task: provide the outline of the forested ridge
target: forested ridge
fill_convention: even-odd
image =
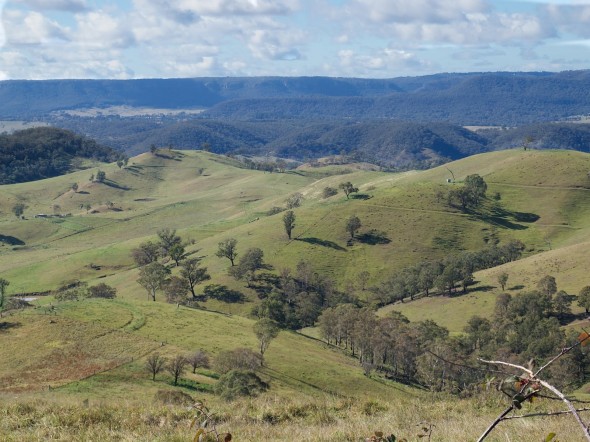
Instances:
[[[462,125],[517,125],[543,121],[552,121],[590,113],[590,75],[588,70],[556,73],[541,72],[521,73],[506,72],[494,73],[442,74],[419,77],[380,79],[305,77],[204,78],[182,79],[102,80],[0,81],[0,118],[32,118],[46,116],[53,112],[83,108],[121,106],[179,109],[206,109],[204,117],[243,120],[294,119],[371,119],[380,118],[419,121],[445,121]]]
[[[8,184],[36,180],[60,175],[72,170],[72,160],[77,157],[90,158],[107,162],[115,161],[122,155],[111,148],[103,146],[92,140],[62,129],[44,127],[28,129],[10,134],[0,134],[0,184]]]

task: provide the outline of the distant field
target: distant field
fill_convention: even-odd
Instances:
[[[43,122],[18,121],[0,120],[0,133],[6,132],[7,133],[11,133],[18,130],[28,129],[36,127],[44,127],[49,125]]]

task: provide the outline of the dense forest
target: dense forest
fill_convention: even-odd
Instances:
[[[10,135],[6,134],[0,135],[0,184],[8,184],[36,180],[60,175],[72,170],[72,160],[77,157],[88,158],[109,162],[117,160],[122,155],[114,150],[99,144],[95,141],[62,129],[45,127],[22,130]]]

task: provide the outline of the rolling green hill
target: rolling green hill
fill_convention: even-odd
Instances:
[[[503,243],[515,239],[525,242],[524,259],[476,273],[477,286],[468,295],[453,297],[435,296],[384,308],[400,310],[411,319],[432,319],[458,333],[471,315],[491,312],[497,293],[496,275],[503,270],[510,274],[509,292],[533,288],[541,275],[555,274],[559,287],[576,294],[585,284],[589,257],[584,251],[590,239],[590,155],[571,151],[504,151],[477,155],[426,171],[393,174],[368,170],[361,164],[320,167],[303,166],[288,173],[269,173],[246,169],[236,160],[204,152],[161,150],[156,154],[143,154],[130,160],[126,168],[111,164],[99,165],[106,175],[104,182],[88,181],[95,168],[40,181],[2,186],[0,197],[0,277],[9,280],[8,295],[54,290],[66,281],[80,279],[93,285],[103,281],[117,289],[117,300],[84,299],[57,303],[52,295],[39,297],[35,309],[14,311],[0,321],[0,405],[16,392],[26,397],[111,404],[129,401],[135,404],[151,400],[158,389],[169,388],[169,374],[152,383],[144,369],[145,357],[155,351],[170,357],[203,348],[212,355],[237,347],[257,348],[249,312],[260,303],[261,294],[226,274],[230,262],[215,256],[219,242],[229,237],[237,238],[240,257],[248,247],[260,247],[276,275],[305,259],[315,272],[335,279],[337,288],[363,300],[371,300],[371,292],[358,287],[359,273],[369,271],[368,287],[376,286],[394,273],[422,261],[440,259],[460,251],[483,249],[493,237]],[[271,383],[272,400],[311,401],[327,416],[332,441],[355,433],[355,427],[339,433],[333,420],[353,416],[365,401],[402,404],[440,423],[446,419],[444,407],[452,408],[452,419],[459,421],[461,403],[448,401],[425,412],[422,390],[363,374],[358,362],[339,350],[303,333],[283,331],[269,348],[261,375]],[[205,284],[220,284],[244,294],[244,302],[202,301],[200,310],[165,303],[161,293],[156,302],[146,301],[146,291],[136,282],[139,271],[129,252],[165,227],[176,230],[187,243],[187,254],[200,258],[213,278]],[[481,208],[464,212],[448,204],[444,195],[469,175],[478,173],[488,182],[488,196]],[[217,378],[208,369],[184,375],[180,389],[224,408],[218,397],[210,394]],[[281,213],[267,214],[297,192],[304,196],[301,206],[293,209],[297,219],[290,242],[284,231]],[[348,199],[342,192],[324,199],[323,190],[348,180],[360,189]],[[357,215],[363,225],[352,242],[344,226],[350,215]],[[273,440],[243,423],[227,418],[235,427],[258,434],[252,440]],[[10,210],[17,201],[26,204],[25,219],[17,219]],[[496,403],[477,416],[477,423],[489,422]],[[363,416],[376,425],[386,425],[378,413],[368,412]],[[262,397],[255,405],[239,405],[254,410],[265,410]],[[445,428],[441,435],[462,439]],[[368,424],[354,423],[366,434]],[[318,440],[308,434],[301,440]]]

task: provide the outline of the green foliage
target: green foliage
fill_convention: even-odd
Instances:
[[[0,311],[1,313],[3,309],[6,302],[6,290],[10,283],[9,281],[3,278],[0,278]]]
[[[234,262],[238,255],[237,250],[237,245],[238,241],[234,238],[228,238],[218,243],[218,249],[215,255],[220,258],[226,258],[230,260],[232,268],[235,265]]]
[[[262,357],[269,346],[271,341],[277,337],[280,331],[278,324],[273,320],[269,318],[262,318],[256,322],[253,327],[254,332],[259,342],[259,348]]]
[[[283,216],[283,222],[285,230],[288,236],[289,240],[291,239],[292,230],[294,229],[295,225],[296,216],[292,210],[288,210]]]
[[[211,279],[206,267],[200,267],[200,260],[196,259],[187,259],[182,264],[180,273],[185,282],[185,285],[191,293],[194,299],[196,297],[195,286],[207,280]]]
[[[586,286],[581,289],[579,294],[578,297],[578,304],[579,306],[584,308],[587,314],[590,313],[590,286]]]
[[[157,291],[163,288],[170,270],[158,262],[153,262],[141,268],[137,282],[145,289],[148,295],[148,299],[155,301]]]
[[[24,203],[20,202],[18,203],[16,203],[12,208],[12,210],[14,214],[17,218],[19,218],[23,215],[25,210],[27,207]]]
[[[231,370],[220,377],[218,382],[215,387],[215,393],[219,395],[224,399],[229,401],[244,396],[256,396],[268,390],[269,386],[268,383],[264,382],[255,372],[246,370]]]
[[[226,350],[219,353],[214,359],[213,366],[214,370],[220,373],[224,374],[234,370],[243,370],[254,371],[259,370],[262,365],[261,355],[247,348],[237,348],[233,350]]]
[[[61,175],[72,170],[72,158],[77,157],[91,158],[109,162],[115,160],[119,154],[109,148],[100,145],[94,141],[77,135],[69,131],[51,127],[39,127],[16,132],[12,134],[0,134],[0,184],[9,184],[36,180]]]
[[[353,186],[353,185],[349,180],[348,182],[344,182],[340,184],[339,183],[339,187],[345,194],[347,199],[349,199],[349,195],[352,193],[355,193],[359,191],[359,189]]]
[[[356,215],[352,215],[347,219],[345,228],[348,233],[350,234],[350,238],[353,239],[356,232],[360,229],[362,225],[360,220]]]
[[[99,283],[98,285],[89,287],[87,293],[88,293],[88,297],[95,298],[112,299],[116,298],[117,291],[116,288],[110,286],[104,283]]]
[[[322,191],[322,198],[326,199],[335,195],[338,193],[337,189],[333,187],[327,186]]]
[[[159,245],[150,241],[141,243],[137,248],[132,250],[131,254],[134,260],[138,266],[143,266],[151,263],[156,261],[160,257],[160,253],[161,249]]]

